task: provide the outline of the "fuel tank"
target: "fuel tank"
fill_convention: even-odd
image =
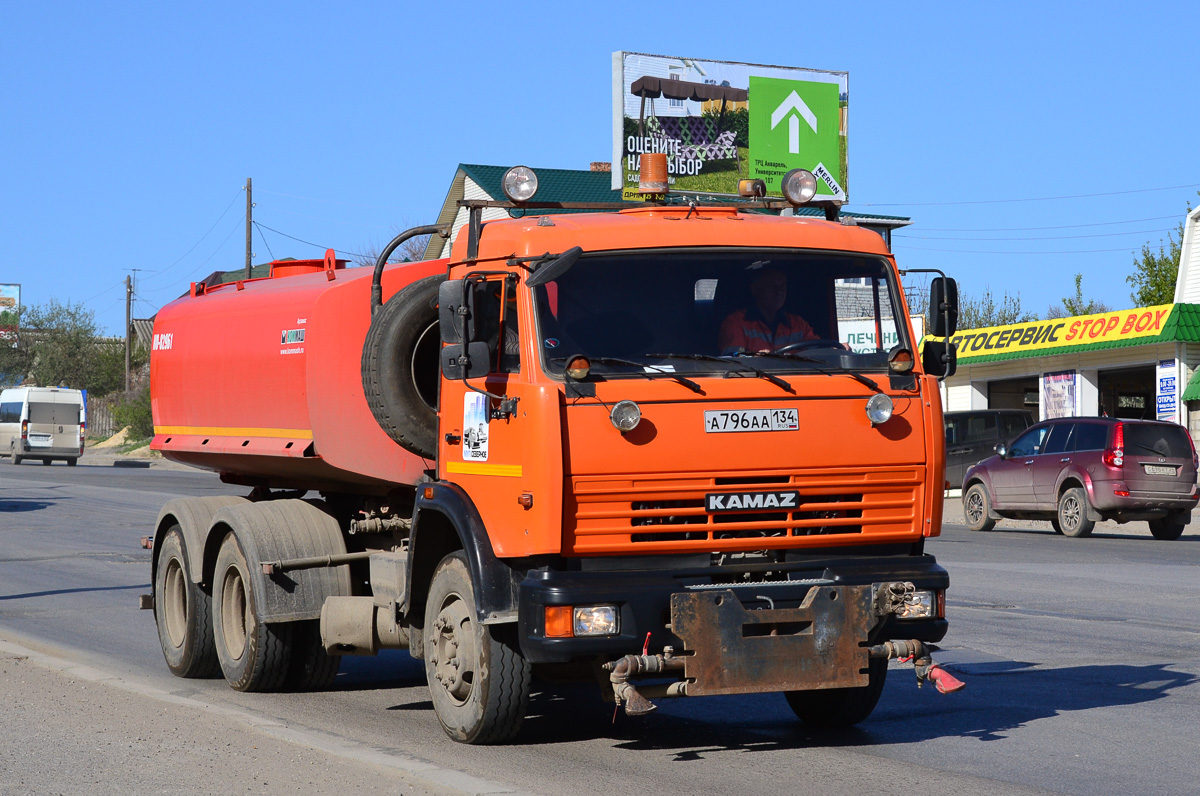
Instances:
[[[370,295],[372,268],[345,268],[330,249],[324,260],[272,262],[270,276],[213,286],[193,285],[188,294],[166,306],[156,315],[150,361],[152,414],[155,434],[150,446],[171,460],[219,472],[227,482],[265,487],[384,494],[398,485],[414,485],[434,463],[402,448],[379,427],[363,393],[362,350],[371,320]],[[446,259],[388,266],[382,276],[384,302],[404,287],[426,277],[446,274]]]

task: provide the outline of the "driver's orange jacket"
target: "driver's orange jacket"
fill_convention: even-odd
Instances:
[[[733,312],[724,320],[719,331],[718,344],[722,354],[745,352],[773,351],[806,340],[819,338],[809,324],[800,316],[789,313],[780,313],[775,324],[769,324],[755,305],[747,309]]]

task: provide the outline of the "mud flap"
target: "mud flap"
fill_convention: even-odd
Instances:
[[[690,681],[686,692],[690,696],[868,686],[868,634],[877,620],[872,609],[870,586],[813,586],[798,608],[746,610],[732,590],[707,590],[673,594],[671,598],[672,631],[684,642],[684,677]]]

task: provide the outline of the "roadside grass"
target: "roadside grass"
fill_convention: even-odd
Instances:
[[[116,447],[113,451],[119,455],[124,455],[147,447],[153,438],[148,437],[143,439],[131,441]]]

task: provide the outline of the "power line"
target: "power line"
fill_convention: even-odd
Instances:
[[[1006,199],[930,202],[876,203],[868,203],[863,206],[872,207],[917,207],[991,204],[1049,201],[1071,199],[1126,195],[1151,192],[1156,192],[1200,187],[1200,183],[1164,187],[1086,194]]]
[[[221,221],[232,207],[241,194],[241,189],[239,189],[230,202],[215,222],[191,248],[175,261],[169,265],[156,271],[149,272],[149,278],[162,273],[172,268],[184,259],[202,243]]]
[[[1094,238],[1152,234],[1172,231],[1169,229],[1150,230],[1082,235],[1048,236],[993,238],[940,236],[928,236],[912,235],[893,232],[893,237],[924,240],[951,240],[984,242],[997,241],[1006,242],[1053,240],[1090,239]]]
[[[356,203],[347,202],[323,198],[309,197],[292,194],[259,189],[259,193],[264,193],[296,199],[353,207],[392,210],[402,213],[402,209],[394,206]]]
[[[264,245],[266,246],[273,262],[276,259],[270,246],[257,222],[255,222],[255,227],[259,233],[260,237],[264,241]]]
[[[1134,253],[1131,248],[1080,250],[1034,251],[999,251],[977,250],[964,250],[933,248],[913,246],[899,243],[899,247],[912,250],[949,253],[968,254],[1015,255],[1047,255],[1080,254],[1121,252]]]
[[[928,231],[953,232],[1001,232],[1024,231],[1040,231],[1062,229],[1082,228],[1137,223],[1179,218],[1178,213],[1174,215],[1137,219],[1079,224],[1013,228],[942,228],[922,227]]]
[[[328,249],[329,247],[299,238],[277,230],[259,222],[254,222],[255,225],[279,235],[301,243],[321,249]],[[362,257],[366,255],[334,249],[335,253],[345,255],[351,257]]]

